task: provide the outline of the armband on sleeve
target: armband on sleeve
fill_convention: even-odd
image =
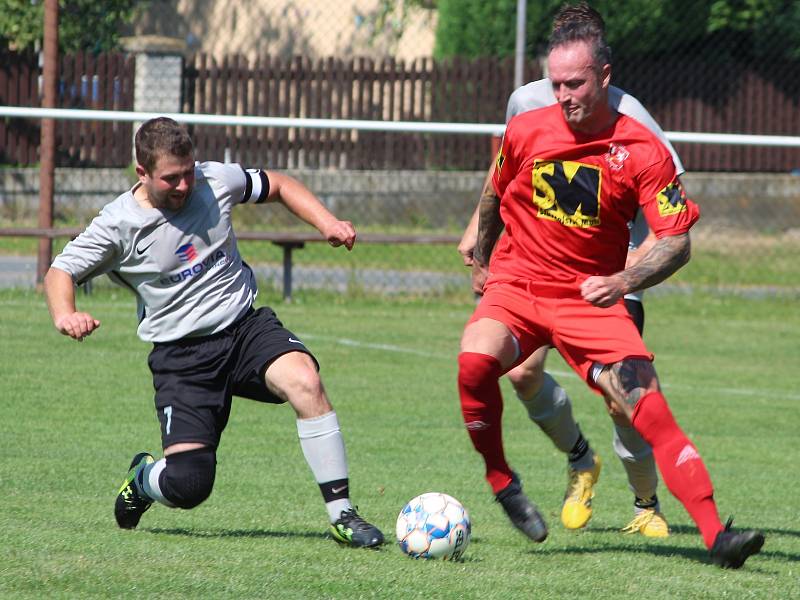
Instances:
[[[245,189],[241,203],[254,203],[259,204],[266,201],[270,188],[268,176],[262,169],[244,169],[245,179]]]

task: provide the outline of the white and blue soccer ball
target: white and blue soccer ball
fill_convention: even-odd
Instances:
[[[410,557],[430,559],[457,560],[461,558],[470,541],[471,525],[468,513],[459,501],[447,494],[436,492],[428,492],[415,497],[405,505],[398,516],[396,524],[396,536],[400,549]]]

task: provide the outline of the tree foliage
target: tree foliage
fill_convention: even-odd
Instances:
[[[59,50],[66,52],[84,50],[97,52],[111,50],[117,48],[121,29],[124,24],[131,22],[136,14],[146,3],[136,0],[59,0]],[[0,47],[21,50],[34,47],[42,41],[44,16],[44,0],[0,0]]]
[[[764,59],[800,58],[800,3],[793,0],[626,0],[595,0],[590,2],[605,18],[610,45],[617,55],[638,56],[713,54],[722,59],[733,57],[747,60]],[[439,10],[435,54],[440,58],[451,56],[508,56],[514,53],[516,24],[516,0],[438,0]],[[527,0],[526,53],[532,57],[540,55],[545,48],[553,16],[562,4],[562,0]]]

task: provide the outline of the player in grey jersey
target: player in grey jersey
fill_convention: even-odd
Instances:
[[[568,484],[560,518],[565,527],[575,530],[584,527],[592,516],[592,500],[602,463],[581,433],[574,419],[570,400],[566,392],[551,375],[544,371],[548,347],[535,351],[525,362],[506,373],[529,416],[568,458]],[[613,448],[625,468],[631,490],[634,494],[634,517],[622,530],[627,533],[640,533],[647,537],[667,537],[669,532],[666,519],[661,511],[656,493],[658,478],[651,449],[629,423],[619,421],[612,416],[614,423]],[[685,171],[680,159],[657,123],[637,99],[613,85],[608,90],[609,104],[618,112],[634,118],[653,132],[669,150],[679,175]],[[557,103],[550,79],[545,78],[522,86],[512,93],[507,103],[506,122],[518,114]],[[650,248],[654,241],[640,210],[635,220],[629,224],[631,235],[626,268],[633,266]],[[558,20],[574,22],[576,18],[603,29],[602,18],[591,8],[579,5],[561,10],[553,27],[560,26]],[[471,267],[478,229],[478,212],[477,207],[458,247],[466,265]],[[625,295],[625,304],[641,333],[644,322],[642,292]],[[485,180],[483,193],[492,193],[491,179],[494,168],[494,161]]]
[[[154,345],[147,362],[152,372],[164,457],[157,461],[146,451],[135,455],[115,503],[115,517],[120,528],[134,528],[154,501],[170,507],[194,508],[211,494],[216,472],[216,449],[230,413],[232,394],[267,403],[289,403],[296,413],[301,449],[324,497],[333,539],[345,545],[371,548],[383,544],[383,533],[359,516],[350,501],[348,466],[340,426],[318,374],[318,363],[298,337],[284,327],[270,308],[252,308],[257,292],[254,274],[240,256],[231,219],[231,208],[240,203],[282,202],[295,216],[317,228],[332,246],[352,249],[356,236],[352,223],[336,219],[300,182],[279,173],[214,162],[195,163],[192,141],[185,129],[172,119],[158,118],[143,123],[135,137],[138,183],[104,208],[83,233],[65,247],[45,276],[45,291],[54,325],[61,333],[81,341],[101,325],[92,315],[76,310],[74,286],[104,273],[136,294],[139,321],[138,336]]]

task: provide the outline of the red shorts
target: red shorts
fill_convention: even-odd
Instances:
[[[622,300],[610,308],[595,307],[580,297],[579,293],[563,294],[533,294],[525,281],[497,283],[490,285],[470,319],[470,323],[482,318],[489,318],[503,323],[514,335],[520,347],[520,356],[515,365],[521,363],[534,351],[542,346],[553,346],[579,375],[593,388],[597,388],[591,377],[591,369],[594,363],[611,364],[627,358],[642,358],[652,361],[654,357],[647,349]]]

